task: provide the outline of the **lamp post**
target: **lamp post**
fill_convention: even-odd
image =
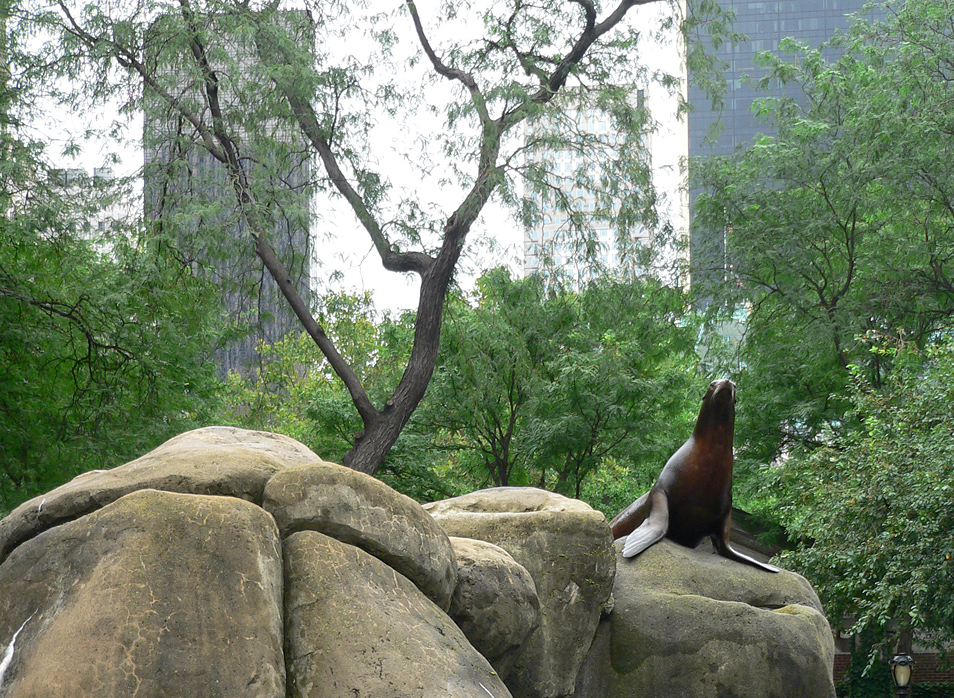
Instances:
[[[896,689],[898,698],[907,698],[910,694],[910,684],[913,668],[915,661],[910,655],[904,654],[895,654],[889,662],[893,679]]]

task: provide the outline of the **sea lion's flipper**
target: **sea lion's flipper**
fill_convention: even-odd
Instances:
[[[669,518],[668,497],[662,489],[655,488],[650,491],[648,499],[650,508],[649,514],[639,527],[629,534],[624,545],[622,553],[623,557],[630,558],[637,555],[663,538],[668,530]]]
[[[727,516],[722,532],[711,536],[712,542],[717,552],[722,556],[728,559],[753,566],[768,572],[776,573],[780,572],[780,568],[768,563],[764,563],[740,552],[732,548],[728,542],[728,536],[730,524]]]
[[[649,490],[616,516],[610,523],[614,540],[626,537],[640,525],[648,516],[650,509],[649,497],[652,490]]]
[[[716,545],[719,554],[728,559],[753,566],[768,572],[777,573],[781,569],[768,563],[763,563],[749,556],[737,551],[727,544],[721,546]],[[714,541],[717,537],[713,536]]]

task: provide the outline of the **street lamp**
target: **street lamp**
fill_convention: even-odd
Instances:
[[[910,655],[904,654],[896,654],[891,659],[889,663],[891,668],[892,677],[897,691],[898,698],[905,698],[910,695],[910,684],[913,668],[915,661]]]

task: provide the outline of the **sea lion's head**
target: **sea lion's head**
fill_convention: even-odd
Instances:
[[[736,396],[736,386],[731,380],[725,379],[712,381],[703,400],[697,424],[696,429],[711,429],[720,426],[731,431],[734,427],[734,420]]]
[[[733,381],[726,379],[719,379],[711,382],[707,392],[703,400],[704,405],[707,402],[713,405],[734,405],[736,398],[736,387]]]

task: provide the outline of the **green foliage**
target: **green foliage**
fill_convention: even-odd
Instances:
[[[350,397],[308,334],[292,332],[276,343],[260,345],[261,366],[247,378],[232,372],[220,391],[216,422],[239,427],[283,433],[304,443],[323,459],[339,463],[350,448],[355,434],[362,429],[362,422],[354,412]],[[376,401],[384,403],[399,378],[394,372],[406,358],[413,331],[413,317],[381,314],[375,310],[370,295],[328,294],[322,300],[315,314]],[[461,494],[452,474],[435,463],[419,433],[411,429],[402,434],[377,473],[381,480],[421,502]]]
[[[954,698],[954,685],[950,684],[927,684],[915,683],[912,687],[911,694],[913,698]]]
[[[214,383],[208,359],[214,340],[208,290],[157,246],[143,242],[142,231],[110,228],[95,240],[83,230],[107,192],[103,187],[81,190],[77,196],[57,185],[41,161],[42,149],[7,133],[2,198],[11,205],[0,217],[0,512],[87,470],[115,465],[140,454],[201,420]]]
[[[882,23],[858,22],[846,36],[832,40],[843,56],[827,61],[826,52],[788,43],[789,57],[761,56],[769,78],[799,86],[802,99],[765,99],[758,107],[777,132],[736,155],[699,164],[704,188],[696,221],[727,236],[728,282],[714,304],[723,312],[745,308],[748,318],[737,362],[740,400],[736,445],[745,488],[764,513],[776,517],[800,545],[786,560],[814,582],[834,626],[847,622],[877,649],[887,644],[894,622],[922,641],[940,646],[954,638],[951,495],[954,436],[950,431],[954,378],[949,339],[954,313],[954,206],[954,173],[947,164],[954,145],[950,105],[954,98],[954,32],[951,0],[913,0],[891,4]]]
[[[538,277],[515,282],[505,270],[496,269],[480,278],[473,307],[460,298],[447,309],[440,361],[426,397],[377,473],[383,481],[421,501],[444,498],[487,485],[536,485],[586,499],[611,516],[649,487],[660,466],[691,430],[701,378],[695,377],[694,330],[681,322],[682,294],[653,282],[595,284],[580,295],[546,290]],[[241,427],[279,431],[302,441],[322,457],[339,463],[361,423],[352,413],[348,395],[306,335],[290,335],[280,342],[261,348],[263,367],[251,378],[230,375],[216,420]],[[377,400],[386,401],[396,379],[394,368],[409,349],[413,318],[376,314],[369,296],[329,295],[316,313]]]
[[[89,469],[111,467],[142,454],[173,435],[206,422],[214,378],[209,358],[218,338],[210,286],[194,278],[167,247],[145,231],[120,204],[132,200],[129,181],[77,177],[51,167],[50,145],[37,140],[30,120],[47,118],[44,98],[57,95],[57,86],[45,82],[56,70],[44,61],[49,56],[28,54],[42,44],[29,23],[24,24],[21,3],[0,2],[0,317],[0,513]]]
[[[852,648],[848,672],[842,681],[836,688],[836,694],[841,698],[884,698],[893,694],[894,686],[888,663],[877,649],[872,655],[872,633],[868,632],[861,636],[867,640]]]
[[[833,623],[851,617],[851,632],[866,633],[885,642],[894,621],[904,630],[912,630],[921,642],[942,647],[954,638],[954,613],[950,601],[954,592],[954,553],[949,532],[954,528],[954,433],[954,343],[945,341],[922,352],[912,346],[874,349],[890,358],[896,367],[877,390],[862,367],[852,367],[850,428],[825,434],[827,445],[809,452],[797,451],[785,463],[765,473],[779,494],[778,513],[785,525],[801,542],[798,550],[785,556],[786,561],[812,580]]]
[[[882,337],[900,337],[923,346],[950,325],[953,309],[954,209],[950,206],[954,175],[946,163],[954,144],[949,105],[954,97],[954,82],[938,78],[954,69],[954,38],[949,21],[954,5],[947,0],[918,0],[897,5],[882,24],[858,23],[848,35],[835,41],[844,56],[831,63],[822,51],[787,43],[791,57],[762,56],[769,78],[799,86],[802,100],[764,99],[758,110],[777,132],[735,156],[699,164],[699,181],[707,190],[699,200],[696,222],[710,230],[726,230],[730,280],[715,304],[732,311],[741,306],[749,310],[738,379],[740,394],[760,406],[757,414],[741,415],[736,427],[743,460],[765,463],[796,447],[817,445],[820,436],[844,427],[851,364],[877,389],[891,367],[891,358],[868,349]]]
[[[233,373],[229,375],[221,395],[222,405],[218,419],[224,423],[245,428],[280,432],[299,440],[326,459],[338,462],[349,448],[354,434],[361,429],[361,423],[352,408],[350,398],[310,338],[305,333],[291,332],[275,344],[259,346],[261,361],[258,369],[247,377]],[[388,346],[383,343],[395,339],[388,320],[379,325],[368,296],[331,295],[326,297],[318,314],[328,325],[328,330],[346,356],[367,379],[386,380],[381,374],[388,362],[379,359],[389,353],[407,351],[405,346]]]
[[[686,407],[697,385],[692,329],[677,322],[682,318],[682,294],[650,281],[595,283],[578,295],[557,289],[546,290],[538,276],[515,282],[505,270],[495,270],[481,277],[474,307],[462,301],[454,305],[445,324],[442,353],[419,423],[437,435],[437,447],[445,449],[476,486],[528,484],[587,499],[608,512],[648,488],[662,463],[690,432],[695,413]]]
[[[661,460],[653,462],[648,461],[635,465],[622,463],[611,457],[604,458],[582,483],[580,498],[604,514],[609,521],[652,487],[668,456],[663,456]],[[673,432],[673,440],[679,440]],[[674,444],[673,451],[678,445]]]

